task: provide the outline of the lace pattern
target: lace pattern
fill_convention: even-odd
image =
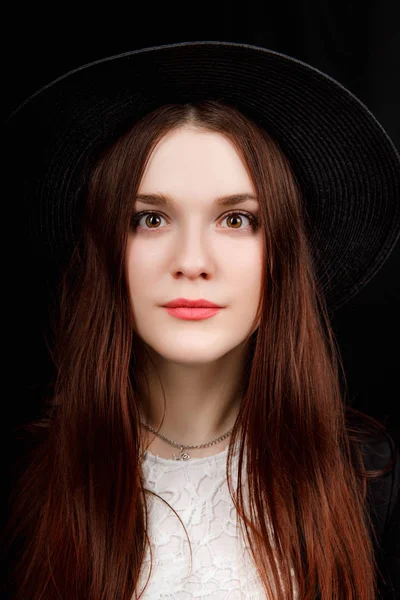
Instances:
[[[151,576],[141,600],[266,600],[265,592],[259,581],[258,575],[249,550],[240,533],[236,516],[236,510],[231,499],[226,479],[227,447],[225,450],[213,456],[180,461],[159,457],[145,452],[142,465],[145,487],[167,501],[179,515],[187,531],[187,535],[177,516],[163,501],[150,494],[146,494],[149,517],[149,536],[152,544],[153,564]],[[136,593],[142,592],[150,572],[150,551],[148,547]],[[233,468],[232,485],[237,489],[237,469]],[[237,466],[238,448],[235,448],[233,467]],[[187,536],[189,536],[192,552],[192,564]]]

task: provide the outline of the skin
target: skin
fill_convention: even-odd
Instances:
[[[258,328],[253,326],[261,288],[262,264],[262,228],[253,230],[247,216],[238,214],[228,216],[229,211],[245,211],[258,215],[258,201],[244,200],[235,206],[220,206],[214,203],[217,197],[242,193],[257,194],[243,162],[231,142],[220,134],[185,125],[164,136],[153,149],[137,194],[165,194],[172,198],[173,208],[134,201],[133,212],[155,211],[158,215],[144,215],[138,220],[143,229],[130,229],[126,251],[126,266],[130,297],[136,324],[135,331],[147,349],[162,381],[166,399],[166,412],[160,433],[182,445],[195,445],[207,443],[224,434],[234,425],[239,409],[245,352],[244,343],[246,336]],[[146,368],[147,380],[140,374],[142,420],[157,429],[161,423],[164,406],[163,390],[153,365],[149,362]],[[198,321],[181,320],[170,315],[162,305],[178,297],[194,299],[204,298],[224,307],[214,317]],[[179,451],[142,427],[147,451],[169,459]],[[208,448],[188,450],[193,459],[221,452],[229,443],[230,437]]]

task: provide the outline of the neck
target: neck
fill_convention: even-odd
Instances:
[[[232,429],[237,418],[243,394],[241,372],[238,366],[237,357],[230,355],[213,363],[199,366],[177,364],[170,361],[156,360],[154,365],[146,369],[147,380],[143,375],[140,380],[140,410],[142,420],[167,438],[183,445],[200,445],[211,441]],[[233,377],[231,373],[237,373],[238,377]]]

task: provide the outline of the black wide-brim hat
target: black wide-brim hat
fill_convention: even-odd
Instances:
[[[43,264],[64,265],[80,236],[86,184],[97,155],[142,116],[165,103],[181,103],[206,99],[219,100],[234,106],[272,134],[288,158],[301,188],[307,216],[306,228],[311,242],[317,278],[324,292],[331,310],[336,310],[366,285],[387,260],[400,235],[400,157],[390,138],[370,111],[354,95],[335,80],[313,67],[283,54],[246,44],[208,41],[172,44],[131,51],[90,63],[67,73],[39,90],[19,106],[6,120],[7,174],[10,178],[13,204],[23,226],[20,237],[27,245],[25,250]]]

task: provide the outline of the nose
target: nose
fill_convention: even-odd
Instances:
[[[175,248],[174,273],[181,272],[189,278],[197,278],[199,275],[208,276],[214,271],[214,259],[212,255],[209,241],[205,232],[196,223],[192,223],[192,226],[183,231],[178,235]]]

